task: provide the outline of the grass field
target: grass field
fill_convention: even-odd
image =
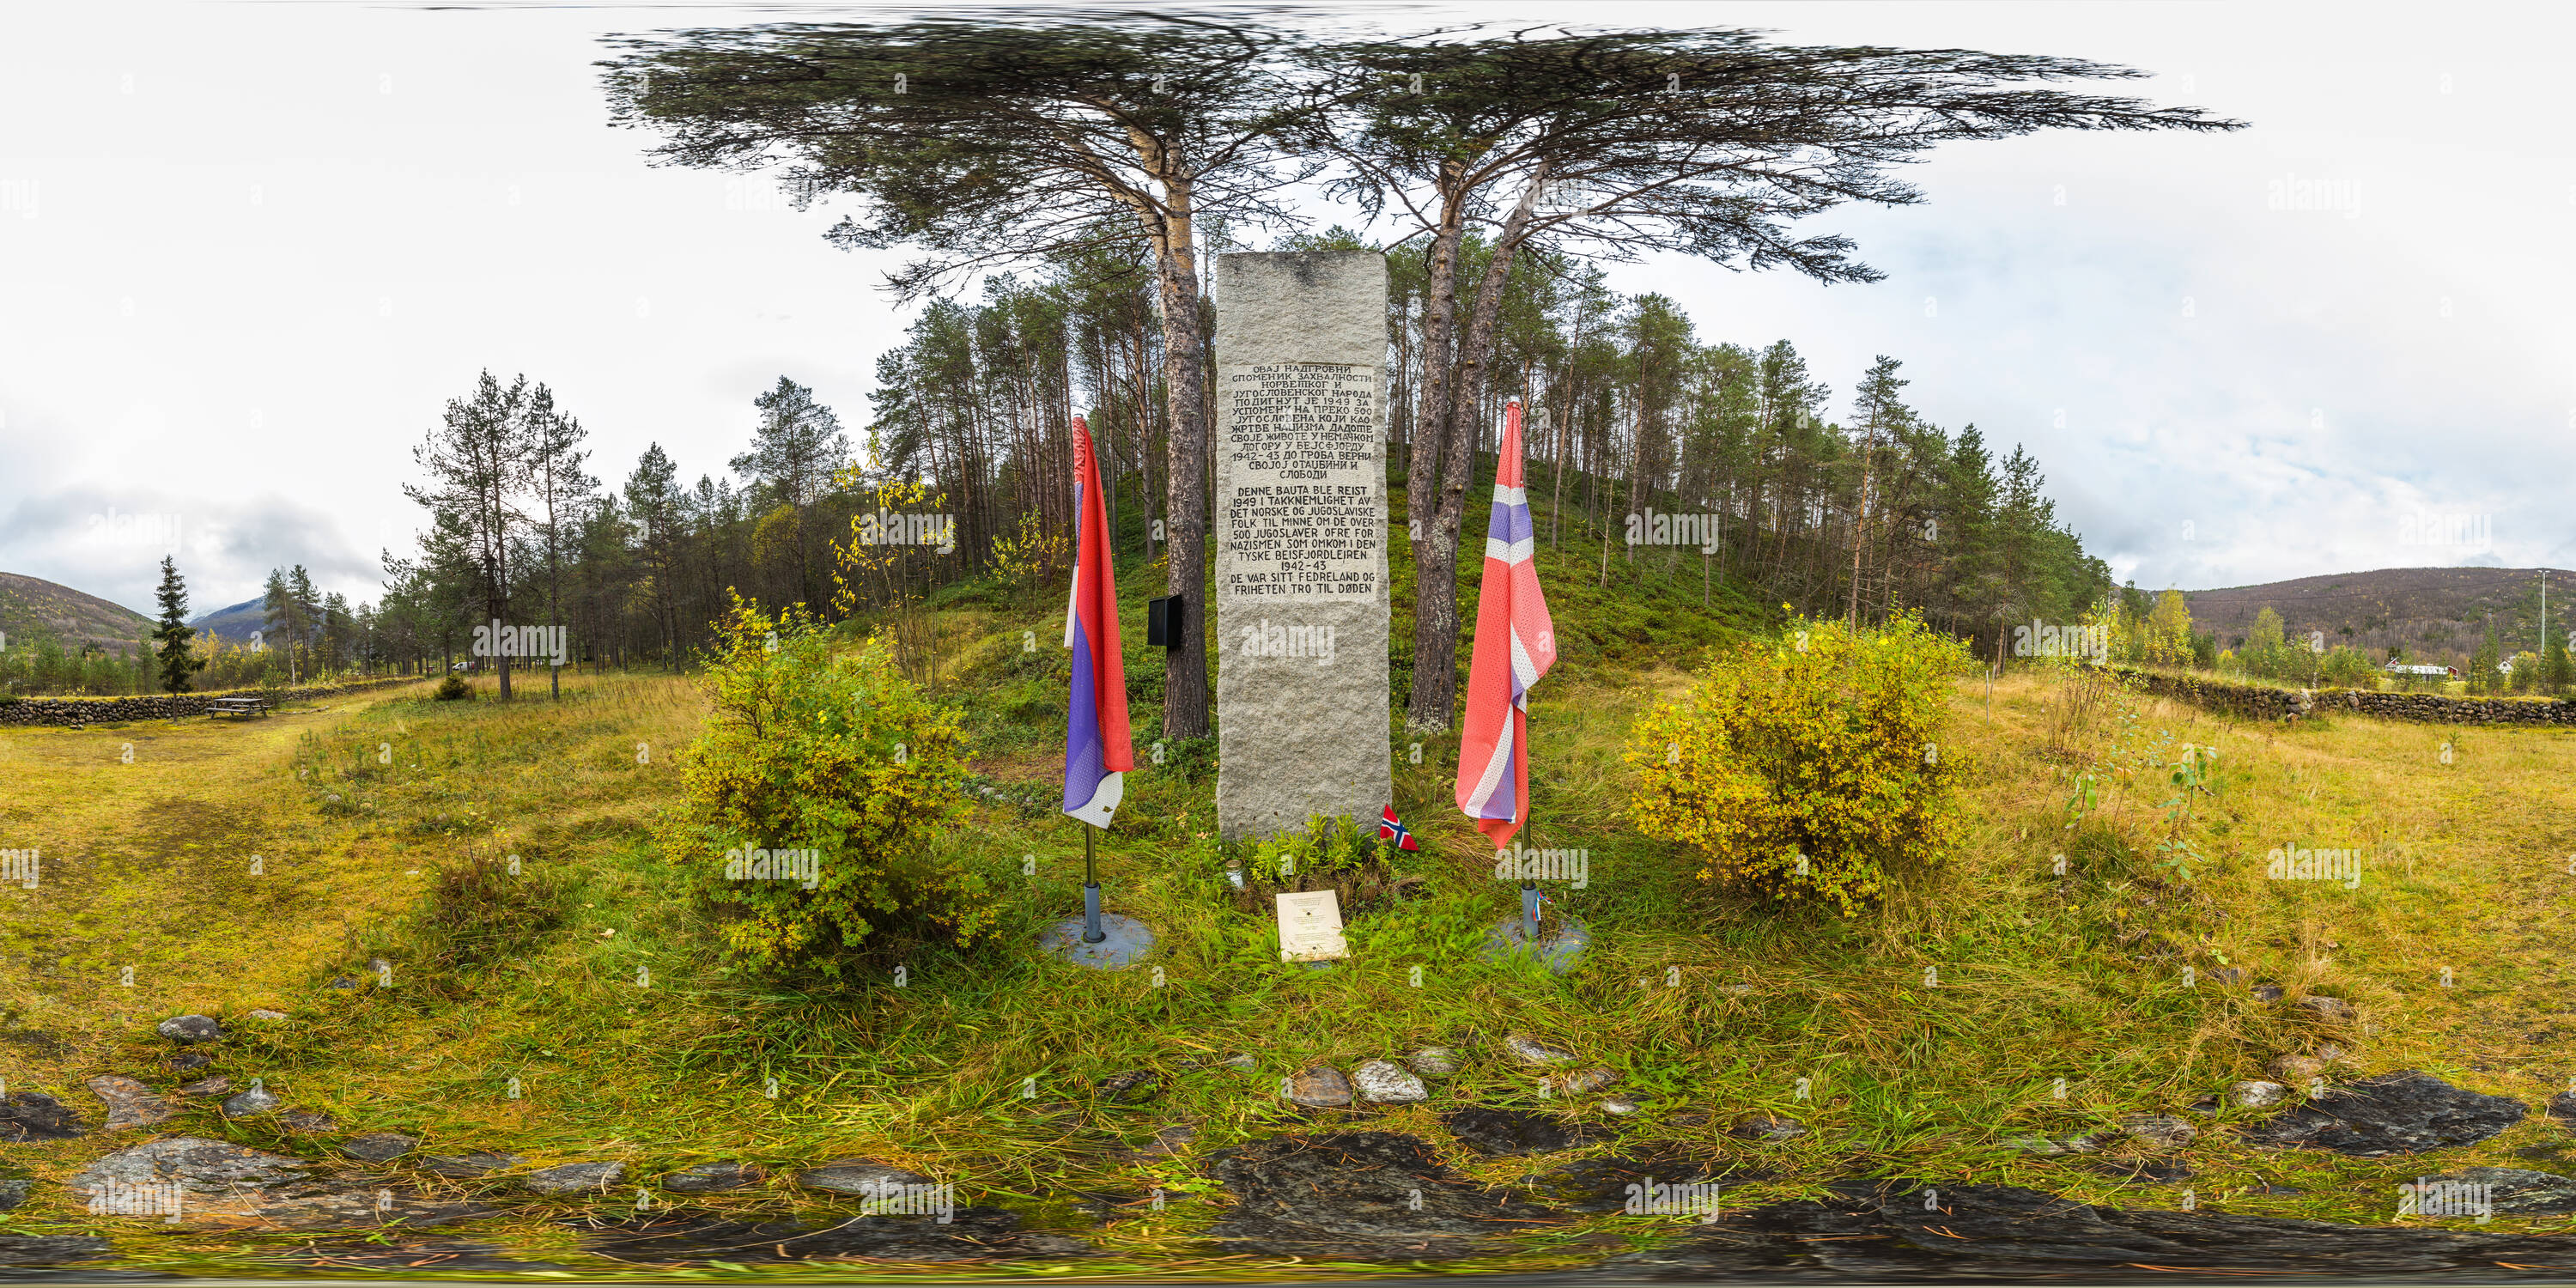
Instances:
[[[2570,900],[2576,879],[2576,737],[2556,730],[2440,730],[2338,717],[2284,731],[2120,692],[2078,705],[2074,682],[2047,670],[1956,686],[1949,746],[1969,757],[1968,840],[1944,865],[1902,874],[1880,911],[1854,919],[1775,909],[1714,889],[1627,825],[1620,742],[1636,714],[1687,676],[1646,662],[1575,667],[1541,686],[1533,717],[1536,843],[1591,851],[1591,889],[1561,892],[1597,944],[1573,976],[1479,960],[1475,945],[1516,903],[1447,801],[1454,741],[1409,764],[1396,738],[1398,805],[1424,840],[1425,897],[1354,920],[1352,963],[1323,973],[1280,966],[1270,921],[1225,906],[1219,874],[1170,857],[1210,819],[1208,757],[1144,764],[1101,858],[1111,908],[1145,919],[1161,937],[1149,964],[1106,976],[1051,963],[1029,949],[1043,923],[1079,910],[1080,834],[1050,806],[983,805],[954,843],[1037,865],[1004,899],[1002,939],[979,952],[917,951],[891,976],[816,995],[734,977],[715,967],[708,924],[650,834],[707,704],[690,678],[636,674],[568,678],[563,701],[431,703],[420,685],[258,720],[0,731],[0,837],[45,857],[39,888],[0,887],[0,1079],[92,1108],[83,1078],[118,1071],[164,1085],[149,1025],[169,1014],[281,1009],[286,1024],[241,1024],[220,1068],[357,1130],[409,1131],[435,1152],[502,1148],[544,1162],[619,1156],[641,1177],[719,1157],[788,1165],[865,1154],[957,1181],[961,1195],[1044,1211],[1075,1189],[1180,1200],[1094,1233],[1109,1260],[1083,1269],[1260,1270],[1191,1242],[1213,1216],[1194,1162],[1212,1148],[1297,1127],[1275,1085],[1310,1060],[1349,1064],[1479,1032],[1530,1032],[1619,1071],[1624,1091],[1653,1098],[1626,1136],[1761,1162],[1783,1178],[1730,1191],[1730,1202],[1800,1194],[1855,1172],[2023,1184],[2109,1204],[2171,1206],[2184,1187],[2141,1185],[2004,1144],[2182,1106],[2326,1038],[2353,1049],[2351,1073],[2409,1067],[2535,1104],[2576,1077]],[[1044,731],[1028,729],[1050,677],[1015,646],[1046,610],[997,605],[950,613],[947,696],[973,711],[991,784],[1045,802],[1059,787]],[[2197,1201],[2235,1211],[2384,1222],[2424,1160],[2256,1154],[2207,1135],[2188,1151]],[[516,854],[546,894],[503,951],[435,958],[419,927],[440,865]],[[1439,1087],[1434,1102],[1353,1116],[1434,1141],[1463,1173],[1500,1182],[1529,1168],[1456,1150],[1435,1111],[1469,1101],[1581,1112],[1491,1057]],[[2216,791],[2199,805],[2205,861],[2188,878],[2152,863],[2167,765],[2186,743],[2218,750]],[[2209,977],[2221,966],[2352,1001],[2359,1025],[2318,1030]],[[2564,1168],[2559,1128],[2538,1119],[2439,1163]],[[2266,851],[2289,844],[2364,852],[2359,886],[2264,879]],[[295,1153],[320,1143],[197,1106],[167,1128]],[[1599,1255],[1596,1221],[1532,1239],[1522,1264],[1570,1264]],[[1751,1146],[1720,1133],[1756,1110],[1796,1117],[1814,1129],[1786,1145]],[[107,1147],[96,1138],[13,1151],[39,1177],[60,1178]],[[1095,1099],[1094,1081],[1131,1068],[1161,1071],[1166,1091],[1144,1106]],[[182,1231],[144,1235],[177,1259],[227,1257],[239,1239]],[[570,1247],[540,1205],[505,1221],[515,1247]],[[2090,767],[2109,788],[2069,830],[2069,778]],[[1131,1155],[1176,1123],[1196,1133],[1176,1154]],[[16,1223],[71,1217],[51,1188]],[[1239,1051],[1258,1061],[1248,1074],[1212,1063]]]

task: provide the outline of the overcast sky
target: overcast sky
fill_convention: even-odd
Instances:
[[[831,213],[791,213],[755,180],[646,166],[647,137],[609,128],[595,68],[602,33],[849,12],[813,7],[413,7],[271,2],[146,6],[20,0],[0,8],[0,569],[44,577],[148,611],[158,557],[174,540],[199,613],[253,596],[268,567],[299,562],[354,600],[377,593],[380,548],[409,549],[420,511],[402,496],[415,442],[483,367],[546,381],[592,433],[593,473],[621,482],[648,441],[662,442],[691,483],[744,447],[757,395],[784,373],[815,387],[857,434],[876,358],[907,321],[875,288],[884,263],[822,242]],[[1918,411],[2037,455],[2062,516],[2123,578],[2194,589],[2387,566],[2576,564],[2568,446],[2576,437],[2576,190],[2558,61],[2576,37],[2566,6],[1935,3],[1584,4],[1580,14],[1603,25],[1751,25],[1789,41],[1944,46],[2089,57],[2157,72],[2127,91],[2252,121],[2232,136],[2059,135],[1953,147],[1907,173],[1929,199],[1909,209],[1845,211],[1810,225],[1850,233],[1887,281],[1829,288],[1783,274],[1740,276],[1677,257],[1612,269],[1615,286],[1675,295],[1708,341],[1792,340],[1833,388],[1836,417],[1874,353],[1900,358]],[[1552,3],[1365,10],[1400,28],[1468,17],[1561,19]],[[2426,545],[2435,516],[2468,516],[2487,539]]]

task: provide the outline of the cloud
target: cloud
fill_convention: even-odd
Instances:
[[[243,497],[217,493],[184,494],[153,487],[110,488],[76,485],[21,499],[0,518],[0,545],[8,571],[43,578],[152,615],[161,559],[170,555],[190,587],[192,616],[257,595],[269,569],[304,564],[322,591],[345,593],[355,602],[373,597],[381,587],[381,570],[368,550],[323,510],[272,492]]]

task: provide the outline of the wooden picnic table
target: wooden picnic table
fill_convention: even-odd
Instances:
[[[270,704],[265,699],[246,697],[216,698],[211,704],[210,715],[232,715],[241,716],[264,715],[270,712]]]

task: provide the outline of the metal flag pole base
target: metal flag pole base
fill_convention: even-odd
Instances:
[[[1589,930],[1579,921],[1560,914],[1549,927],[1542,928],[1540,919],[1541,893],[1535,882],[1525,881],[1520,889],[1521,913],[1496,925],[1489,934],[1481,954],[1488,961],[1501,961],[1523,955],[1534,955],[1554,974],[1563,975],[1573,970],[1589,940]]]
[[[1084,886],[1085,915],[1082,942],[1089,944],[1103,943],[1107,936],[1102,928],[1101,887],[1094,882]]]
[[[1040,950],[1092,969],[1110,970],[1123,969],[1144,957],[1154,947],[1154,933],[1138,919],[1102,911],[1102,888],[1098,880],[1095,830],[1085,823],[1085,883],[1083,887],[1084,915],[1078,918],[1067,918],[1051,924],[1039,937]]]
[[[1085,825],[1085,884],[1084,889],[1085,927],[1082,939],[1087,944],[1101,944],[1106,937],[1101,924],[1101,888],[1098,882],[1096,868],[1095,829]]]

